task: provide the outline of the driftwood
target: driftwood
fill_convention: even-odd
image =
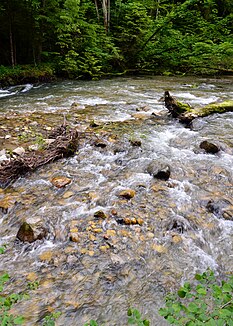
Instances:
[[[68,157],[74,154],[77,149],[79,135],[77,131],[73,130],[67,131],[66,127],[59,127],[56,133],[55,131],[56,136],[55,141],[46,147],[48,148],[31,153],[32,152],[27,153],[20,157],[12,159],[8,161],[3,162],[0,166],[0,187],[3,188],[7,187],[10,183],[28,172],[32,172],[39,167],[64,157]],[[59,128],[60,128],[60,135],[59,132]]]
[[[193,108],[189,105],[178,101],[173,97],[172,97],[168,91],[165,91],[164,96],[165,107],[167,108],[170,113],[174,118],[178,118],[180,122],[189,125],[195,118],[199,117],[203,117],[216,113],[218,113],[233,112],[233,102],[232,100],[221,102],[223,103],[213,103],[200,108]]]

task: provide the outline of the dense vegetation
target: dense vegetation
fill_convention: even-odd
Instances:
[[[25,75],[23,65],[39,66],[42,71],[51,72],[43,78],[52,76],[54,71],[62,76],[74,78],[94,78],[128,72],[169,73],[212,73],[233,72],[233,42],[232,35],[233,7],[232,0],[145,0],[73,0],[2,0],[0,6],[0,42],[1,46],[0,59],[0,75],[8,76],[9,72],[2,66],[15,67],[21,64],[20,74]],[[33,68],[25,68],[30,70],[33,75]]]

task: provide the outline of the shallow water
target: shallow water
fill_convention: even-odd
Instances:
[[[6,287],[8,291],[25,289],[29,280],[39,279],[39,289],[30,291],[30,300],[18,303],[14,309],[26,317],[26,325],[41,325],[43,317],[52,309],[63,312],[56,325],[82,325],[90,319],[97,319],[100,324],[122,326],[126,325],[126,316],[128,307],[136,307],[155,325],[166,325],[165,321],[158,316],[157,309],[162,306],[165,293],[178,287],[187,279],[191,280],[196,272],[201,272],[210,266],[218,275],[232,272],[233,260],[232,249],[233,221],[233,113],[218,114],[194,121],[192,131],[169,117],[160,99],[166,89],[178,99],[196,107],[218,100],[232,99],[233,91],[232,78],[216,79],[157,77],[137,77],[85,82],[81,81],[65,81],[60,83],[21,87],[0,91],[0,114],[3,122],[0,132],[2,148],[7,148],[8,144],[4,137],[5,132],[12,134],[10,140],[17,144],[17,134],[33,127],[45,132],[63,121],[64,112],[69,124],[81,130],[89,130],[90,138],[82,140],[75,156],[43,167],[32,174],[18,180],[7,189],[0,192],[0,200],[9,198],[13,201],[6,214],[0,212],[0,244],[7,243],[6,253],[1,256],[0,272],[8,271],[14,281]],[[14,239],[23,219],[34,226],[42,225],[48,229],[47,237],[32,244],[20,244]],[[168,164],[171,168],[171,178],[167,181],[156,180],[147,173],[147,166],[153,159],[159,164]],[[217,155],[205,154],[199,147],[200,142],[207,139],[222,147]],[[58,175],[69,177],[72,181],[66,188],[58,189],[51,184],[51,178]],[[135,190],[136,194],[130,201],[119,198],[119,192],[129,188]],[[121,224],[124,218],[142,219],[143,224],[129,225]],[[100,209],[108,215],[107,219],[95,218],[94,213]],[[103,139],[107,146],[103,148],[95,146],[95,139]],[[142,141],[140,147],[130,145],[133,138]],[[92,129],[88,126],[93,120],[102,126]],[[210,200],[215,206],[213,211],[206,209]],[[77,243],[69,240],[72,234],[76,236]]]

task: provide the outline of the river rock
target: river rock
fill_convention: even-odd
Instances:
[[[76,108],[80,105],[76,102],[73,102],[71,105],[71,108]]]
[[[108,144],[104,141],[99,139],[95,141],[94,145],[99,148],[105,148],[107,145]]]
[[[93,120],[93,121],[90,122],[90,126],[91,128],[95,128],[101,126],[101,124]]]
[[[126,189],[122,191],[119,193],[119,196],[129,200],[130,199],[134,197],[136,193],[134,190],[130,189]]]
[[[218,199],[220,200],[212,201],[214,200],[209,200],[206,206],[207,210],[212,213],[216,216],[220,218],[223,218],[227,220],[233,220],[233,206],[231,202],[225,199]]]
[[[216,145],[210,142],[205,140],[206,141],[202,141],[200,144],[200,148],[205,150],[205,152],[211,154],[215,154],[220,151],[220,148]]]
[[[23,222],[18,231],[17,236],[18,239],[24,242],[33,242],[37,240],[41,240],[45,238],[47,236],[48,232],[48,231],[44,226],[44,222],[42,218],[38,216],[32,216],[27,219],[27,222]]]
[[[98,218],[105,219],[108,217],[102,210],[101,210],[98,211],[94,213],[94,217],[100,219]]]
[[[15,196],[11,194],[7,195],[4,198],[0,199],[0,210],[2,210],[2,212],[6,214],[10,208],[11,209],[14,206],[17,201],[17,196]]]
[[[18,147],[16,148],[12,151],[14,155],[15,154],[19,156],[23,156],[25,153],[25,149],[22,147]]]
[[[34,234],[34,232],[31,226],[31,225],[26,222],[23,222],[23,223],[20,227],[16,236],[19,240],[23,242],[27,242],[31,243],[35,241],[36,240]]]
[[[126,217],[124,218],[119,218],[115,221],[117,221],[117,223],[127,225],[135,225],[137,224],[141,226],[143,225],[143,220],[140,218],[130,217],[132,218]]]
[[[64,176],[56,176],[58,177],[53,177],[50,181],[54,186],[58,188],[62,188],[71,183],[71,179],[68,178]]]
[[[162,180],[168,180],[170,176],[170,167],[168,165],[157,163],[159,162],[153,161],[148,165],[147,170],[147,172],[155,178]]]
[[[141,120],[145,120],[149,118],[150,117],[150,113],[146,112],[136,112],[138,113],[133,113],[132,116],[133,118]]]
[[[140,147],[141,145],[142,144],[140,139],[131,139],[130,141],[131,145],[137,147],[135,146]]]

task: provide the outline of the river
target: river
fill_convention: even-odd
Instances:
[[[192,280],[196,272],[204,272],[209,266],[218,275],[232,273],[233,259],[233,113],[217,114],[194,121],[192,129],[186,127],[168,115],[161,99],[165,90],[169,90],[174,97],[195,107],[233,98],[233,78],[155,77],[132,77],[92,81],[64,81],[50,84],[18,86],[0,91],[0,151],[30,144],[30,137],[38,141],[37,132],[45,138],[52,128],[62,123],[65,115],[68,124],[82,132],[87,131],[93,137],[84,139],[73,157],[55,162],[17,180],[6,189],[0,189],[0,201],[7,203],[9,209],[0,211],[0,245],[6,244],[6,251],[0,258],[0,274],[7,271],[11,277],[11,283],[7,285],[7,291],[25,291],[29,282],[39,281],[38,289],[29,290],[30,299],[21,301],[14,306],[14,312],[25,316],[25,325],[42,325],[44,316],[52,311],[60,311],[61,315],[57,321],[57,325],[74,325],[81,326],[90,319],[97,319],[100,325],[111,326],[126,326],[128,307],[135,307],[155,326],[168,325],[158,314],[158,310],[164,303],[165,293],[176,290],[185,280]],[[16,235],[23,220],[33,225],[43,225],[48,231],[46,238],[30,244],[16,241]],[[171,177],[166,181],[155,179],[146,170],[152,161],[159,165],[170,165]],[[220,147],[221,151],[214,155],[203,152],[198,145],[204,140],[212,141]],[[70,184],[60,189],[52,186],[51,177],[64,176],[71,180]],[[135,194],[130,200],[118,195],[126,189],[131,189]],[[101,217],[95,215],[100,210],[106,215]]]

